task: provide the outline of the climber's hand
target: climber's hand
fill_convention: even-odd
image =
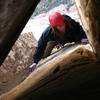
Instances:
[[[28,68],[30,68],[30,72],[33,72],[37,65],[38,64],[34,63]]]
[[[88,39],[83,39],[80,41],[84,44],[85,44],[89,43]]]

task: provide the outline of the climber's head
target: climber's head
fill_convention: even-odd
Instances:
[[[60,32],[63,32],[65,30],[65,26],[64,19],[63,15],[62,15],[58,12],[52,12],[49,16],[49,20],[50,24],[53,28],[57,28]]]

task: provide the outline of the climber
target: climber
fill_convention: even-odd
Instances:
[[[46,57],[49,56],[52,50],[55,46],[59,44],[63,45],[67,43],[75,42],[76,44],[76,42],[81,43],[87,43],[88,39],[87,41],[87,37],[81,25],[77,22],[67,15],[63,15],[60,13],[55,11],[51,13],[48,18],[49,20],[50,25],[47,28],[42,34],[38,42],[38,46],[37,47],[35,53],[33,57],[33,63],[30,67],[31,71],[33,71],[36,67],[38,63],[41,59]]]

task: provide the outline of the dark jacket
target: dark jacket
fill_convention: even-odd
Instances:
[[[41,59],[43,55],[48,42],[50,41],[54,41],[63,45],[64,44],[70,42],[68,43],[73,42],[80,42],[82,38],[87,38],[85,33],[82,27],[79,23],[72,19],[68,16],[67,15],[63,15],[65,19],[66,22],[66,19],[69,23],[68,22],[69,26],[70,27],[66,28],[66,30],[63,34],[62,36],[59,36],[55,33],[58,32],[56,29],[54,30],[49,26],[43,33],[40,38],[38,42],[38,47],[37,47],[33,58],[34,62],[34,63],[38,63]]]

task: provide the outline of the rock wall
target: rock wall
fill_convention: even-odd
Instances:
[[[100,10],[99,12],[100,8],[100,1],[98,0],[75,0],[76,2],[77,7],[79,11],[82,21],[84,25],[84,27],[86,31],[87,35],[89,39],[89,41],[93,49],[93,50],[97,57],[98,61],[100,61],[100,27],[99,29],[100,23]]]
[[[19,36],[24,27],[32,14],[35,8],[40,0],[0,0],[0,65],[1,65],[8,54],[10,50]]]
[[[20,35],[20,36],[13,47],[12,48],[12,49],[8,55],[4,62],[0,67],[0,90],[5,89],[3,88],[8,88],[6,87],[2,87],[2,85],[7,84],[7,82],[11,81],[15,78],[16,74],[17,76],[20,72],[21,74],[23,70],[29,66],[32,62],[32,58],[34,53],[35,47],[37,44],[37,42],[34,37],[32,33],[31,32],[29,33],[24,33]],[[22,77],[21,75],[19,79],[23,78]],[[14,80],[17,81],[19,80]],[[10,85],[12,85],[11,83]]]

